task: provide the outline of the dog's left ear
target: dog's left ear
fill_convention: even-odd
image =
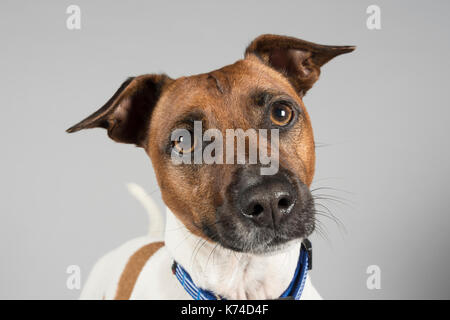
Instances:
[[[100,127],[106,129],[110,138],[118,142],[134,144],[143,148],[146,137],[152,111],[157,103],[165,87],[173,80],[165,75],[151,74],[128,78],[119,88],[113,96],[107,101],[105,105],[82,121],[66,130],[69,133],[76,132],[83,129]]]
[[[285,75],[296,89],[300,96],[304,96],[318,79],[320,74],[320,68],[330,60],[339,55],[351,52],[356,48],[353,46],[329,46],[317,44],[291,37],[266,34],[268,35],[262,35],[255,39],[247,48],[245,52],[246,56],[253,54],[259,57],[265,63]]]

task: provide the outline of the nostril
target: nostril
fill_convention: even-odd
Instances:
[[[257,203],[252,206],[250,212],[249,210],[249,215],[254,216],[260,215],[264,210],[263,206],[258,203]]]
[[[290,199],[289,199],[285,197],[284,197],[280,199],[279,198],[278,204],[278,208],[281,209],[287,209],[291,204],[291,203]]]

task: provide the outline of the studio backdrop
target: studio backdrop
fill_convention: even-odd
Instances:
[[[66,129],[99,108],[127,77],[148,73],[165,73],[173,78],[208,72],[241,59],[248,44],[259,35],[268,33],[286,35],[324,44],[357,46],[356,50],[324,66],[320,79],[303,99],[310,115],[316,143],[316,172],[312,188],[322,188],[322,204],[331,214],[319,218],[321,227],[310,237],[314,250],[312,281],[324,299],[423,299],[450,298],[450,200],[448,182],[450,171],[450,152],[448,147],[450,111],[449,105],[450,1],[284,1],[14,1],[2,0],[0,7],[0,38],[1,142],[0,299],[76,299],[97,259],[128,240],[147,233],[148,218],[144,208],[127,190],[127,183],[138,183],[155,200],[161,210],[165,209],[150,160],[142,149],[112,142],[100,128],[68,136]]]

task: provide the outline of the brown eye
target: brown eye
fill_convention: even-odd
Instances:
[[[284,126],[288,124],[289,124],[292,119],[294,114],[293,109],[289,106],[285,104],[281,103],[275,103],[271,106],[270,117],[272,123],[278,126]]]
[[[180,136],[177,140],[173,141],[173,147],[177,153],[181,154],[187,154],[193,152],[195,148],[196,144],[196,140],[194,135],[191,135],[190,139],[189,137]]]

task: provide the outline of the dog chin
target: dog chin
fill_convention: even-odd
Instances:
[[[243,245],[235,244],[231,245],[226,241],[220,241],[218,242],[221,246],[225,248],[236,252],[243,253],[258,255],[270,255],[277,254],[288,251],[296,244],[301,242],[304,238],[298,238],[286,242],[276,243],[260,244],[248,245]]]
[[[264,238],[254,234],[251,237],[252,231],[247,239],[230,239],[226,237],[217,237],[213,240],[223,247],[236,252],[260,255],[268,255],[281,253],[290,250],[293,245],[300,243],[303,239],[308,237],[314,231],[314,226],[310,226],[308,232],[298,236],[299,237],[287,237],[276,235],[269,237]]]

